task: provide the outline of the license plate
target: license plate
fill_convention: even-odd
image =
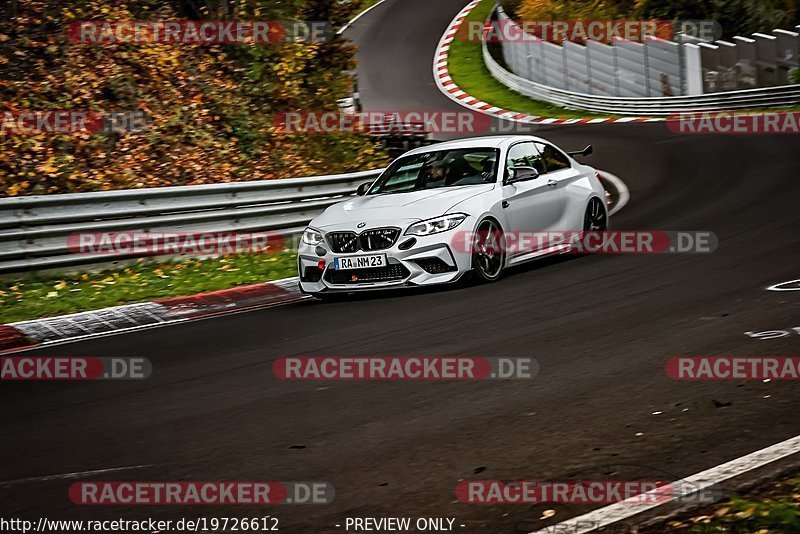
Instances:
[[[375,254],[373,255],[365,255],[335,258],[333,268],[339,270],[345,270],[366,268],[383,267],[387,265],[386,254]]]

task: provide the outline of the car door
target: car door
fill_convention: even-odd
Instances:
[[[556,226],[560,220],[562,205],[558,198],[561,194],[558,187],[548,184],[545,167],[541,155],[536,148],[533,141],[517,143],[510,148],[506,157],[504,183],[511,174],[508,170],[516,166],[531,166],[541,173],[539,177],[504,185],[502,205],[510,228],[505,231],[524,232],[541,232],[557,230]],[[524,253],[529,251],[517,249],[513,255]],[[534,244],[539,240],[531,240],[530,244]]]
[[[568,186],[581,177],[580,172],[573,168],[569,158],[560,150],[550,143],[536,141],[535,146],[541,156],[545,172],[542,177],[557,194],[553,196],[558,214],[556,224],[561,227],[556,230],[563,231],[571,230],[565,219],[568,201]]]

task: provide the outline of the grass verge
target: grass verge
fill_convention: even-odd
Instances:
[[[361,0],[360,4],[361,8],[361,11],[365,10],[376,4],[377,2],[381,0]]]
[[[296,275],[296,255],[294,251],[283,251],[275,254],[242,254],[203,259],[182,259],[163,262],[139,261],[132,265],[93,273],[62,275],[43,275],[34,273],[18,277],[0,280],[0,324],[44,317],[48,317],[124,304],[134,303],[224,289],[278,279]]]
[[[775,533],[800,533],[800,472],[789,479],[777,482],[762,490],[743,496],[734,496],[728,501],[702,511],[690,517],[679,520],[671,521],[657,530],[646,529],[645,532],[695,533],[704,534],[742,533],[770,534]]]
[[[585,118],[609,116],[583,111],[566,109],[545,102],[534,100],[511,90],[495,79],[484,64],[481,43],[468,41],[462,38],[460,31],[451,43],[448,56],[448,70],[453,81],[466,93],[487,103],[507,110],[551,118]],[[494,0],[482,0],[468,15],[464,21],[478,21],[482,23],[486,20],[495,4]]]

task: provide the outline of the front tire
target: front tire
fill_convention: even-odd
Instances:
[[[506,256],[503,244],[503,231],[495,220],[486,218],[478,225],[472,250],[472,266],[476,279],[481,282],[493,282],[501,277],[504,269]]]

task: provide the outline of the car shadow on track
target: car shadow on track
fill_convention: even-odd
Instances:
[[[307,301],[328,304],[364,301],[380,299],[406,297],[425,294],[448,293],[473,290],[483,286],[490,286],[492,283],[481,283],[470,273],[457,282],[426,287],[422,286],[416,286],[365,291],[342,295],[335,300],[322,302],[316,299],[309,299]],[[513,266],[506,269],[500,280],[493,283],[501,283],[508,278],[512,279],[522,274],[562,264],[566,262],[578,260],[590,256],[585,254],[559,254]]]

